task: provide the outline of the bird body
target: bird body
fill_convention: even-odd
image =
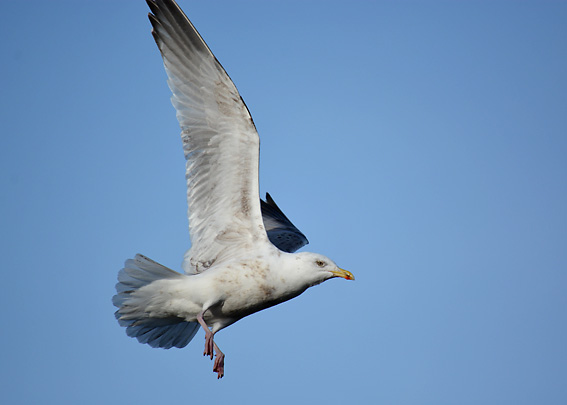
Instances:
[[[187,322],[197,322],[198,315],[204,313],[203,318],[215,333],[246,316],[298,296],[308,288],[336,275],[329,271],[313,272],[305,272],[305,263],[320,255],[305,253],[292,254],[280,251],[273,247],[268,254],[249,258],[239,258],[218,266],[214,266],[205,272],[193,275],[189,275],[176,273],[179,277],[159,278],[128,294],[130,312],[126,310],[121,311],[122,320],[149,318],[179,318]]]

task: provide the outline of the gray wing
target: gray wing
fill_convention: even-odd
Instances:
[[[283,213],[272,198],[269,193],[266,193],[266,201],[260,200],[261,204],[261,208],[264,225],[269,239],[277,248],[288,253],[292,253],[309,243],[305,236]]]

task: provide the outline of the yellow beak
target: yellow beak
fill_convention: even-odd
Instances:
[[[354,275],[350,272],[346,270],[338,268],[340,269],[337,271],[331,271],[331,272],[335,277],[339,277],[343,278],[347,280],[355,280],[355,279]]]

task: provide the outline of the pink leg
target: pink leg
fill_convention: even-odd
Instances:
[[[204,330],[206,334],[205,339],[205,345],[204,354],[202,354],[206,356],[209,355],[212,360],[213,358],[213,349],[214,345],[213,334],[208,327],[203,319],[203,313],[202,313],[198,315],[197,319],[199,323]]]
[[[214,352],[216,352],[216,356],[213,368],[213,372],[217,372],[217,378],[221,379],[224,375],[224,360],[225,356],[214,341],[214,334],[210,330],[204,320],[203,317],[204,312],[197,316],[197,319],[202,328],[204,329],[206,334],[205,339],[205,344],[204,355],[209,356],[212,360]]]
[[[224,360],[225,356],[223,353],[213,341],[214,348],[216,352],[216,356],[213,369],[213,372],[217,372],[218,376],[217,375],[218,380],[224,376]]]

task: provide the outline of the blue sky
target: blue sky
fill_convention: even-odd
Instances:
[[[183,1],[179,2],[237,85],[254,118],[261,137],[260,189],[269,192],[311,242],[306,249],[327,255],[356,275],[356,282],[332,280],[287,303],[246,318],[216,335],[226,356],[226,377],[218,382],[208,359],[202,357],[203,332],[184,350],[156,350],[127,337],[115,321],[111,301],[117,272],[125,260],[139,252],[178,271],[188,242],[183,153],[161,59],[152,38],[145,1],[69,1],[2,1],[1,104],[1,244],[3,252],[0,386],[4,402],[12,404],[189,403],[203,402],[262,403],[498,404],[567,404],[567,19],[567,2],[554,1],[325,1]]]

